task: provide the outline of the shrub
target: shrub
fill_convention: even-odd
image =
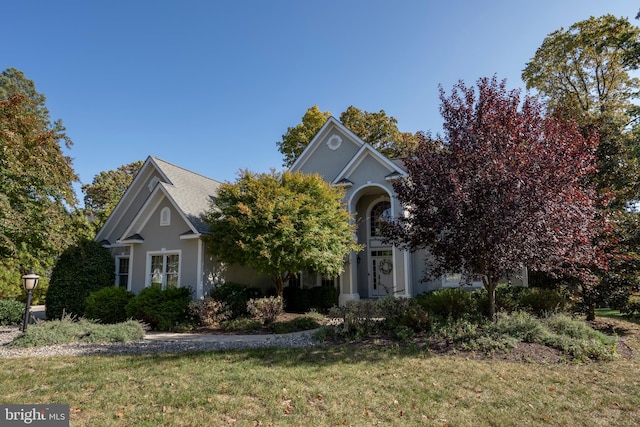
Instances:
[[[207,297],[202,300],[192,301],[189,305],[189,313],[194,319],[196,323],[202,326],[211,327],[217,326],[222,322],[230,318],[231,316],[231,311],[226,303],[218,301],[210,297]]]
[[[313,309],[325,313],[331,308],[338,304],[339,290],[332,286],[318,286],[310,288],[306,288],[302,289],[298,287],[292,287],[290,286],[283,289],[284,308],[289,312],[300,313],[304,313]]]
[[[91,319],[98,321],[102,323],[111,324],[123,322],[127,319],[126,307],[130,300],[134,298],[134,294],[121,287],[110,286],[91,293],[87,298],[85,302],[85,317]]]
[[[248,311],[252,317],[262,322],[263,325],[271,325],[283,311],[283,301],[282,297],[264,297],[266,298],[250,299],[247,305]]]
[[[319,328],[320,324],[312,318],[308,317],[300,317],[284,322],[275,322],[273,325],[273,331],[277,334],[281,334],[305,330],[309,330]]]
[[[310,293],[307,289],[303,289],[299,287],[293,286],[288,286],[283,289],[283,295],[284,305],[288,312],[299,313],[303,313],[309,311],[311,308],[311,304]]]
[[[180,323],[186,321],[192,292],[190,288],[170,288],[163,290],[158,286],[151,286],[144,289],[126,305],[126,310],[127,316],[145,322],[153,329],[168,331],[171,330]]]
[[[545,289],[531,288],[522,294],[519,300],[519,307],[537,316],[542,316],[563,310],[566,306],[567,302],[563,295],[558,291],[554,289]]]
[[[86,343],[106,343],[135,341],[143,339],[145,334],[144,329],[140,323],[132,320],[122,323],[110,325],[101,325],[86,319],[75,320],[70,316],[65,316],[61,319],[37,323],[28,328],[27,332],[14,340],[11,344],[18,347],[31,347],[79,342]]]
[[[224,331],[232,331],[238,333],[252,333],[261,330],[261,323],[255,320],[247,318],[237,318],[221,323],[220,328]]]
[[[380,330],[382,321],[380,310],[375,301],[371,300],[353,300],[348,302],[344,307],[334,307],[330,309],[328,315],[330,322],[332,333],[338,336],[345,336],[357,338],[361,338],[366,337]]]
[[[113,286],[115,281],[114,266],[114,261],[108,250],[99,243],[91,240],[85,240],[68,248],[61,254],[53,268],[49,285],[46,295],[46,315],[48,319],[57,319],[62,317],[64,313],[83,316],[85,312],[85,301],[89,294],[102,288]]]
[[[428,312],[433,315],[446,318],[450,317],[454,319],[459,319],[466,315],[476,312],[472,294],[468,291],[455,288],[446,288],[425,294],[419,295],[416,299],[421,306]]]
[[[18,301],[10,300],[0,300],[0,325],[4,326],[9,325],[19,325],[23,319],[24,314],[25,304]]]
[[[255,288],[244,285],[230,282],[217,285],[210,293],[210,297],[218,301],[226,303],[231,311],[232,318],[235,318],[243,316],[247,314],[247,304],[249,300],[262,297],[262,293],[260,289]]]

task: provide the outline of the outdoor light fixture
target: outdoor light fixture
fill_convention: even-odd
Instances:
[[[32,291],[37,287],[38,283],[40,277],[31,270],[29,273],[22,276],[23,287],[27,292],[27,298],[26,303],[23,323],[22,332],[26,332],[29,319],[30,311],[30,307],[32,296]]]

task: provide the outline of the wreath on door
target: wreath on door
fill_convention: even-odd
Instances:
[[[388,259],[383,259],[379,264],[379,269],[380,273],[387,275],[391,273],[393,269],[393,265],[391,261]]]

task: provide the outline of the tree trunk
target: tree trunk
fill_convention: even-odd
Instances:
[[[493,279],[487,276],[483,276],[483,283],[488,293],[489,303],[489,316],[492,320],[495,319],[496,306],[495,301],[495,292],[497,285],[493,280]]]
[[[595,310],[596,306],[595,303],[590,303],[588,304],[586,320],[588,321],[592,321],[595,320]]]

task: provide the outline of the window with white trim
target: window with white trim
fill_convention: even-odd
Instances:
[[[148,270],[149,284],[159,286],[163,289],[179,287],[180,280],[180,255],[176,252],[166,252],[168,253],[148,254]]]
[[[128,256],[126,257],[116,257],[116,285],[123,288],[127,289],[129,280],[129,262],[130,260]]]
[[[449,273],[444,274],[442,278],[442,286],[445,287],[483,287],[482,282],[480,278],[476,275],[472,275],[460,273],[447,272]]]

